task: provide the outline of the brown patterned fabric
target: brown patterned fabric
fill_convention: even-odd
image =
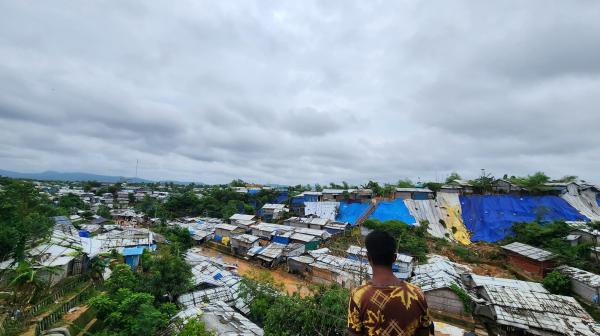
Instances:
[[[382,336],[415,335],[418,329],[428,328],[432,324],[425,298],[421,290],[417,287],[404,281],[401,285],[387,286],[377,286],[366,284],[353,290],[349,301],[348,314],[348,330],[354,335]]]

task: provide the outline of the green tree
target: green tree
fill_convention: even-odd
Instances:
[[[42,274],[50,275],[58,273],[56,267],[34,267],[28,260],[22,260],[17,266],[8,285],[14,289],[13,294],[14,303],[29,304],[31,301],[39,291],[47,287],[48,283],[45,279],[46,279]]]
[[[401,179],[397,182],[396,186],[400,188],[411,188],[415,187],[414,183],[409,179]]]
[[[367,184],[362,187],[366,189],[371,189],[376,196],[383,196],[383,192],[384,192],[383,188],[377,182],[373,181],[370,180]]]
[[[70,193],[68,194],[60,197],[58,202],[58,206],[61,208],[65,209],[68,213],[72,213],[77,210],[81,210],[86,208],[86,204],[82,201],[80,197],[74,194]]]
[[[391,197],[394,195],[396,188],[396,186],[395,185],[386,183],[383,188],[383,196],[387,197]]]
[[[106,205],[100,205],[96,214],[106,219],[111,219],[112,217],[110,210]]]
[[[138,285],[138,280],[132,270],[130,266],[125,264],[117,264],[112,271],[111,276],[105,283],[105,286],[108,292],[112,294],[116,293],[121,288],[133,290],[137,289]]]
[[[573,182],[577,182],[578,176],[572,175],[566,175],[561,178],[556,180],[556,182],[567,183]]]
[[[167,200],[165,204],[165,208],[172,217],[195,216],[200,214],[201,212],[200,206],[201,202],[199,198],[192,192],[188,192],[182,193],[171,194]]]
[[[448,184],[449,184],[457,180],[458,180],[462,179],[460,175],[456,172],[453,172],[446,178],[445,183]]]
[[[105,327],[111,334],[122,335],[154,335],[167,326],[170,316],[164,313],[153,305],[154,297],[150,294],[146,293],[134,292],[127,288],[120,288],[115,294],[102,293],[90,299],[89,303],[97,312],[97,317],[103,322]]]
[[[9,179],[5,179],[0,186],[0,260],[5,260],[12,257],[19,261],[23,259],[25,250],[37,239],[44,239],[49,233],[55,222],[50,217],[58,214],[56,210],[45,196],[39,193],[31,183]]]
[[[442,183],[432,182],[426,182],[425,184],[424,182],[424,187],[428,188],[433,191],[436,192],[438,192],[441,188],[443,184]]]
[[[247,183],[240,179],[233,179],[229,184],[229,186],[234,187],[244,187],[248,184]]]
[[[163,247],[159,254],[154,256],[151,260],[147,276],[148,280],[143,282],[149,285],[147,291],[152,294],[158,299],[162,301],[164,298],[171,302],[175,301],[180,295],[186,292],[191,288],[192,282],[192,274],[190,265],[186,263],[184,259],[169,248]]]
[[[545,288],[553,294],[566,295],[570,294],[571,288],[571,283],[569,278],[558,271],[554,271],[547,274],[543,280],[543,284]]]
[[[546,174],[542,172],[537,172],[531,175],[524,177],[511,178],[511,182],[525,188],[530,192],[534,194],[539,194],[544,192],[549,189],[544,185],[549,182],[550,178]]]

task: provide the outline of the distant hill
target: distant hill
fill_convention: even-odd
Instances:
[[[22,179],[56,181],[95,181],[109,183],[113,183],[126,181],[132,183],[142,183],[153,182],[153,181],[137,178],[117,176],[101,175],[77,172],[72,172],[68,173],[64,172],[48,171],[37,173],[23,173],[4,170],[0,170],[0,176]]]

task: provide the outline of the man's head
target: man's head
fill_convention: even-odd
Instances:
[[[368,258],[372,266],[386,266],[390,267],[396,259],[396,241],[389,233],[379,230],[374,230],[368,234],[365,240],[365,244]]]

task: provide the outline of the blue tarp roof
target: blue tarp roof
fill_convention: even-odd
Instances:
[[[380,221],[393,220],[399,220],[407,224],[415,224],[416,222],[415,218],[411,215],[408,209],[402,199],[397,199],[393,201],[383,201],[379,202],[375,210],[368,219],[376,219]]]
[[[343,222],[347,222],[354,226],[356,222],[369,208],[370,204],[368,203],[351,203],[341,202],[338,210],[338,214],[336,217],[336,221]]]
[[[463,220],[466,226],[472,233],[471,241],[480,241],[495,242],[504,238],[511,233],[512,224],[518,222],[531,222],[535,220],[538,212],[546,212],[541,219],[549,221],[555,220],[584,221],[589,220],[561,198],[556,196],[522,196],[500,195],[470,195],[468,196],[460,196]]]
[[[124,248],[123,253],[124,256],[133,256],[140,255],[143,253],[144,249],[144,247],[138,246],[139,247],[134,247]]]

